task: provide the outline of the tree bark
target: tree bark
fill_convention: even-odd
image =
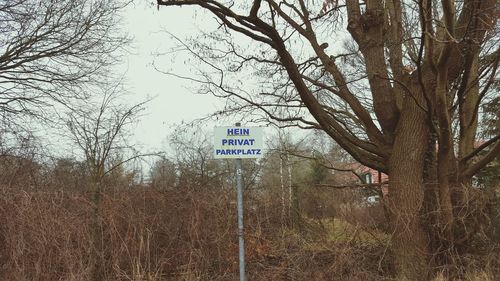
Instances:
[[[390,188],[388,204],[393,228],[392,247],[396,259],[395,264],[399,280],[412,281],[428,280],[432,270],[430,263],[430,241],[422,222],[422,216],[424,193],[424,166],[427,149],[427,141],[429,137],[429,131],[426,121],[426,114],[423,109],[418,106],[413,98],[407,95],[404,100],[401,118],[397,126],[393,152],[391,153],[389,168]],[[413,149],[408,150],[409,146]]]
[[[92,263],[93,267],[91,271],[93,281],[97,281],[102,280],[103,276],[103,271],[102,248],[102,235],[100,214],[100,210],[102,190],[102,177],[100,172],[94,172],[98,175],[94,175],[92,180],[93,188],[93,195],[92,199],[93,205],[93,214],[91,222],[91,228],[92,240],[93,248],[91,254]]]

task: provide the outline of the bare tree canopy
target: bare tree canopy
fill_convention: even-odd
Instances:
[[[0,2],[0,109],[4,114],[13,113],[36,114],[55,101],[65,104],[72,98],[81,98],[83,94],[80,89],[90,83],[97,83],[101,74],[106,74],[105,70],[116,62],[116,53],[128,40],[119,29],[119,13],[126,2],[113,0],[53,1],[41,1],[13,0]]]
[[[84,156],[85,162],[94,182],[101,183],[106,175],[110,173],[119,166],[144,155],[138,152],[129,141],[130,135],[130,126],[134,124],[148,101],[148,100],[130,106],[120,103],[120,100],[122,92],[121,85],[114,85],[100,90],[101,100],[97,103],[90,103],[81,106],[70,113],[66,124],[70,138],[80,150]],[[115,163],[111,162],[115,159]]]
[[[471,184],[472,177],[500,153],[500,136],[496,135],[486,140],[478,139],[478,122],[482,106],[498,95],[498,75],[499,47],[497,2],[493,0],[424,0],[414,1],[398,0],[378,1],[340,0],[311,1],[303,0],[281,1],[265,0],[241,1],[186,0],[167,1],[159,0],[158,6],[196,6],[212,13],[220,26],[217,30],[194,42],[184,42],[184,46],[199,60],[210,66],[210,70],[201,72],[199,76],[191,78],[201,83],[201,90],[239,102],[238,110],[258,108],[272,121],[288,122],[301,127],[321,129],[362,164],[388,174],[390,190],[388,200],[394,232],[392,244],[396,260],[396,267],[402,280],[428,280],[436,270],[442,270],[452,278],[455,265],[452,256],[463,254],[474,231],[468,228],[464,212],[466,186]],[[242,79],[241,75],[251,75],[252,79]]]

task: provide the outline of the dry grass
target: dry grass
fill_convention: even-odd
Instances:
[[[102,240],[96,244],[92,242],[91,222],[93,207],[89,199],[91,194],[62,191],[26,191],[10,189],[0,189],[0,280],[75,281],[92,280],[92,264],[99,264],[99,280],[157,281],[162,280],[208,280],[221,281],[238,279],[238,249],[236,233],[235,194],[230,190],[210,190],[198,191],[182,190],[160,191],[149,188],[138,189],[105,194],[100,208],[99,225]],[[245,219],[246,223],[246,251],[248,280],[318,280],[365,281],[394,280],[390,253],[388,249],[389,237],[370,225],[341,218],[303,218],[300,226],[293,228],[287,227],[280,218],[280,200],[247,194]],[[467,277],[470,281],[495,280],[485,268],[476,267]],[[97,257],[92,254],[94,245],[98,244]]]
[[[91,194],[57,191],[43,191],[29,192],[3,188],[0,192],[0,259],[1,265],[0,280],[36,280],[43,281],[66,280],[70,281],[91,280],[91,267],[96,261],[101,267],[100,280],[236,280],[238,275],[238,264],[235,209],[232,191],[161,191],[143,188],[104,196],[100,216],[100,230],[102,239],[99,244],[97,261],[92,253],[91,228],[92,206],[89,199]],[[372,276],[378,276],[376,251],[369,255],[365,253],[374,249],[364,246],[354,246],[347,241],[335,243],[313,222],[303,222],[303,232],[283,227],[278,218],[279,207],[265,201],[248,200],[246,216],[246,253],[249,280],[381,280]]]

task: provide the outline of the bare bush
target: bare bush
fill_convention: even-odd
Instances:
[[[100,264],[100,280],[124,280],[145,281],[174,280],[235,280],[238,276],[238,242],[236,232],[236,210],[234,189],[223,192],[217,189],[180,188],[173,190],[159,190],[143,186],[111,193],[103,193],[99,223],[102,240],[97,243],[92,242],[92,224],[93,204],[91,200],[91,191],[86,192],[55,190],[26,191],[9,188],[0,188],[0,254],[0,280],[64,280],[71,281],[88,280],[95,277],[91,267],[96,263]],[[247,275],[250,280],[374,280],[394,280],[394,268],[391,262],[392,254],[389,248],[390,236],[376,229],[371,221],[360,219],[373,210],[373,206],[355,209],[351,214],[339,212],[337,217],[312,217],[303,212],[300,229],[283,225],[280,218],[281,210],[281,199],[247,189],[245,206]],[[464,280],[479,280],[475,276],[486,276],[494,281],[497,254],[493,251],[484,251],[479,255],[470,255],[464,268],[470,269],[464,274]],[[326,196],[323,201],[333,201]]]

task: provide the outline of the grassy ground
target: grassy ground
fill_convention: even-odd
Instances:
[[[228,281],[238,279],[238,242],[236,234],[236,215],[232,192],[209,191],[197,192],[184,190],[170,191],[160,191],[152,189],[139,189],[106,194],[99,208],[98,241],[93,240],[95,230],[92,223],[93,208],[90,194],[76,192],[54,191],[27,191],[0,189],[0,280],[33,281],[131,280],[135,281],[192,280]],[[282,217],[280,201],[260,198],[247,203],[253,206],[246,209],[246,252],[248,280],[306,280],[373,281],[394,280],[391,253],[389,249],[390,236],[373,227],[344,216],[315,218],[303,216],[300,223],[290,221],[289,217]],[[489,259],[479,260],[466,276],[469,281],[493,281],[494,258],[493,254]],[[97,263],[99,269],[97,280],[92,270]]]

